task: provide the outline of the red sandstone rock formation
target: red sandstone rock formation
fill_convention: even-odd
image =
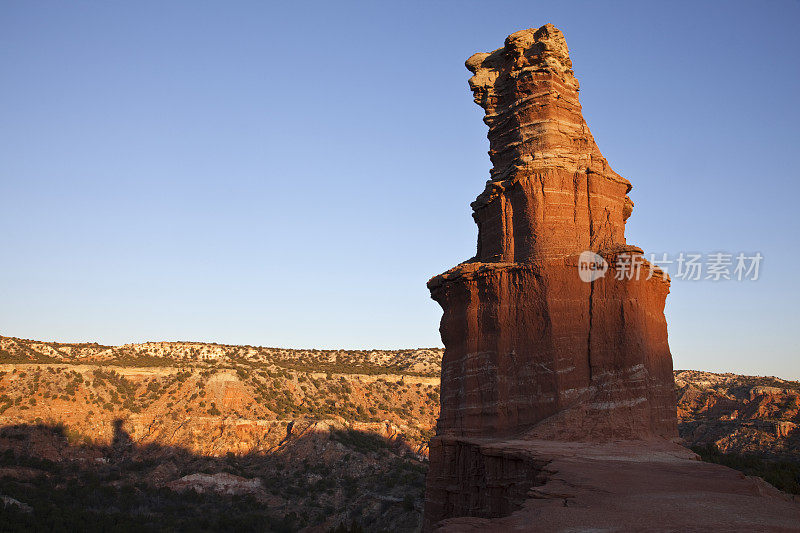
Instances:
[[[465,64],[475,75],[469,80],[476,102],[486,110],[493,168],[485,190],[472,205],[479,231],[477,256],[432,279],[428,285],[434,298],[445,309],[440,329],[446,349],[443,361],[440,435],[513,435],[533,431],[538,435],[571,440],[677,436],[672,370],[663,309],[669,286],[660,273],[648,279],[646,268],[638,279],[616,280],[613,271],[589,284],[578,277],[578,254],[591,249],[612,264],[621,253],[641,256],[641,250],[625,244],[624,225],[633,205],[627,195],[631,184],[612,170],[599,151],[582,116],[576,81],[563,34],[550,24],[536,30],[525,30],[509,35],[503,48],[489,54],[475,54]]]
[[[683,450],[668,441],[677,437],[676,404],[664,309],[669,283],[657,268],[652,276],[639,248],[625,244],[624,227],[633,205],[627,195],[631,183],[614,172],[601,154],[583,118],[566,42],[558,29],[551,24],[510,34],[501,50],[473,55],[465,64],[474,76],[468,81],[489,127],[491,178],[472,206],[479,231],[477,256],[430,280],[427,286],[444,311],[440,329],[445,348],[442,365],[441,410],[436,437],[430,442],[430,469],[426,494],[425,527],[429,529],[442,519],[462,516],[501,517],[523,506],[532,486],[552,486],[546,465],[558,455],[550,445],[550,456],[533,453],[540,442],[559,442],[564,446],[615,441],[655,442],[681,457],[681,469],[693,463]],[[579,255],[586,250],[601,255],[611,267],[604,277],[585,283],[579,275]],[[614,267],[618,260],[641,265],[641,275],[617,279]],[[580,468],[592,469],[589,459]],[[566,502],[575,496],[557,496]]]

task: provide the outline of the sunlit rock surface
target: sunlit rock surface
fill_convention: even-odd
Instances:
[[[607,494],[645,495],[624,473],[669,472],[652,480],[654,498],[674,488],[680,499],[680,476],[703,476],[693,454],[671,442],[677,438],[676,402],[664,307],[669,288],[668,278],[642,258],[642,251],[624,240],[625,222],[632,212],[629,181],[615,173],[601,154],[582,116],[576,81],[564,36],[551,24],[510,34],[500,50],[472,55],[465,64],[474,76],[468,81],[489,127],[491,175],[485,189],[472,204],[478,231],[477,256],[428,281],[432,296],[444,309],[440,330],[445,348],[442,364],[441,411],[436,434],[430,444],[430,471],[427,482],[425,528],[432,529],[443,519],[467,516],[482,518],[459,525],[501,531],[524,524],[510,519],[501,527],[488,519],[528,512],[529,519],[544,511],[528,500],[556,499],[559,506],[600,504],[589,499],[569,473],[617,471],[624,485]],[[582,252],[593,252],[610,266],[605,274],[588,283],[579,274]],[[612,479],[586,474],[586,490],[602,492]],[[592,522],[553,517],[550,527],[592,526]],[[698,478],[685,489],[714,491],[716,486]],[[750,494],[746,486],[722,485],[719,490]],[[559,486],[577,484],[574,491],[553,490],[557,478]],[[732,471],[718,477],[723,485],[737,476]],[[566,465],[579,465],[558,478],[555,474]],[[640,517],[630,508],[627,515],[633,526]],[[601,461],[593,446],[605,446]],[[570,458],[575,453],[583,457],[577,464]],[[627,442],[620,448],[606,443]]]

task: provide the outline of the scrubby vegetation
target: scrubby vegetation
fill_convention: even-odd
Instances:
[[[402,443],[351,430],[334,431],[330,439],[340,445],[331,457],[328,451],[328,436],[310,435],[296,439],[281,453],[256,453],[240,456],[230,452],[222,456],[198,456],[179,448],[154,445],[138,446],[132,443],[120,424],[112,444],[74,443],[64,427],[46,425],[5,427],[0,432],[0,442],[5,450],[0,455],[0,494],[15,499],[0,515],[0,531],[32,530],[47,531],[126,531],[136,529],[147,531],[295,531],[309,526],[327,524],[330,530],[345,522],[351,530],[382,531],[413,531],[418,523],[424,489],[425,463],[408,454]],[[180,484],[197,472],[210,475],[229,474],[228,483],[243,482],[243,492],[232,494],[211,489],[200,492],[190,487],[180,488]],[[57,458],[43,458],[29,452],[41,445],[58,450]]]
[[[433,437],[440,399],[437,375],[442,350],[302,350],[193,343],[152,343],[115,347],[86,344],[45,343],[0,337],[0,409],[0,495],[16,499],[34,512],[13,504],[0,513],[0,529],[79,530],[241,530],[294,531],[312,525],[323,531],[415,531],[421,516],[428,440]],[[768,438],[780,450],[796,450],[797,393],[798,384],[777,379],[685,372],[679,392],[682,434],[687,438],[703,423],[702,437],[716,440],[747,423],[749,443]],[[722,453],[712,446],[694,449],[705,459],[760,476],[786,492],[800,493],[800,462],[745,454]],[[237,496],[175,489],[174,483],[197,474],[233,474],[246,482],[261,480],[258,491]],[[748,421],[731,420],[735,410]]]
[[[296,513],[280,514],[270,510],[252,496],[245,495],[235,498],[224,498],[216,494],[180,493],[164,488],[156,488],[141,482],[131,480],[122,472],[123,466],[115,465],[108,468],[88,469],[73,463],[60,463],[15,455],[7,451],[0,455],[0,466],[18,467],[23,466],[33,470],[33,475],[23,480],[0,476],[0,493],[23,503],[24,507],[12,504],[5,507],[0,514],[0,531],[70,531],[93,532],[120,531],[268,531],[285,532],[296,531],[303,523]],[[55,485],[53,479],[60,480]]]
[[[438,413],[438,383],[435,377],[440,352],[411,350],[387,351],[290,350],[181,343],[156,343],[115,348],[96,345],[57,346],[0,337],[14,353],[0,354],[4,362],[19,361],[0,370],[0,412],[5,428],[0,431],[0,449],[13,454],[0,461],[0,493],[34,509],[32,513],[13,504],[0,521],[0,529],[85,530],[190,530],[295,531],[307,526],[356,531],[412,531],[419,525],[426,467],[426,446]],[[234,497],[216,493],[179,492],[172,484],[187,476],[225,472],[245,480],[259,479],[261,488],[252,494]]]
[[[723,453],[715,446],[709,445],[707,446],[695,446],[691,449],[700,456],[703,461],[719,464],[738,470],[749,476],[758,476],[782,491],[793,494],[800,494],[800,462],[776,459],[768,459],[750,454]]]

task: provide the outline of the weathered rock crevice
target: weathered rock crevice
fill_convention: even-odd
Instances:
[[[494,448],[489,444],[482,444],[478,441],[443,438],[437,438],[432,444],[444,459],[444,469],[436,480],[438,500],[428,500],[428,505],[437,508],[438,513],[447,516],[465,516],[485,518],[497,518],[509,515],[520,508],[529,497],[532,487],[544,485],[552,473],[546,469],[548,461],[536,458],[522,451]]]
[[[593,378],[592,361],[592,334],[593,312],[594,285],[594,281],[589,282],[590,288],[588,304],[588,319],[587,342],[587,361],[589,384],[590,386]]]

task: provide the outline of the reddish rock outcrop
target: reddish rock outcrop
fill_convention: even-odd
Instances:
[[[613,265],[623,252],[645,268],[640,249],[625,244],[624,225],[633,205],[627,195],[631,184],[612,170],[599,151],[582,116],[577,87],[563,34],[550,24],[536,30],[525,30],[509,35],[503,48],[489,54],[475,54],[465,64],[475,75],[469,80],[477,103],[486,110],[493,167],[489,182],[472,206],[479,231],[477,256],[428,282],[432,296],[445,309],[440,332],[446,348],[442,372],[442,412],[438,427],[442,435],[511,435],[534,430],[538,436],[578,439],[634,438],[677,435],[672,369],[663,310],[669,285],[660,272],[651,277],[646,267],[639,278],[616,280],[612,272],[588,284],[578,276],[579,255],[585,251],[596,252]]]
[[[654,442],[680,455],[682,449],[669,441],[677,437],[676,404],[664,309],[670,281],[642,258],[642,250],[625,243],[624,228],[633,206],[627,195],[631,184],[613,171],[598,149],[581,112],[576,81],[563,34],[551,24],[510,34],[502,49],[470,56],[465,65],[473,74],[469,82],[477,103],[484,108],[493,167],[485,189],[471,206],[479,230],[477,256],[430,280],[427,287],[444,312],[440,329],[445,351],[442,364],[441,409],[436,436],[430,441],[430,469],[426,491],[425,528],[430,529],[441,520],[458,516],[499,517],[521,508],[533,487],[552,485],[545,465],[555,459],[534,451],[542,443],[605,443],[613,441]],[[588,251],[601,256],[610,267],[606,274],[587,283],[579,274],[581,254]],[[691,464],[692,453],[682,457],[681,469]],[[649,454],[640,450],[637,461]],[[587,459],[580,468],[591,468]]]
[[[541,466],[536,477],[530,479],[529,489],[523,501],[513,492],[507,497],[498,494],[503,485],[492,485],[481,491],[483,495],[469,505],[485,500],[492,500],[500,514],[474,513],[444,520],[438,524],[437,533],[533,531],[551,532],[602,531],[696,531],[750,532],[755,531],[800,531],[800,507],[792,496],[782,493],[759,478],[746,476],[732,469],[693,460],[693,452],[664,440],[598,443],[521,440],[507,440],[499,443],[491,439],[469,439],[477,454],[496,458],[500,453],[520,460],[524,456],[531,467]],[[503,513],[503,502],[514,505],[514,513]],[[497,473],[493,472],[487,480],[497,479]]]

